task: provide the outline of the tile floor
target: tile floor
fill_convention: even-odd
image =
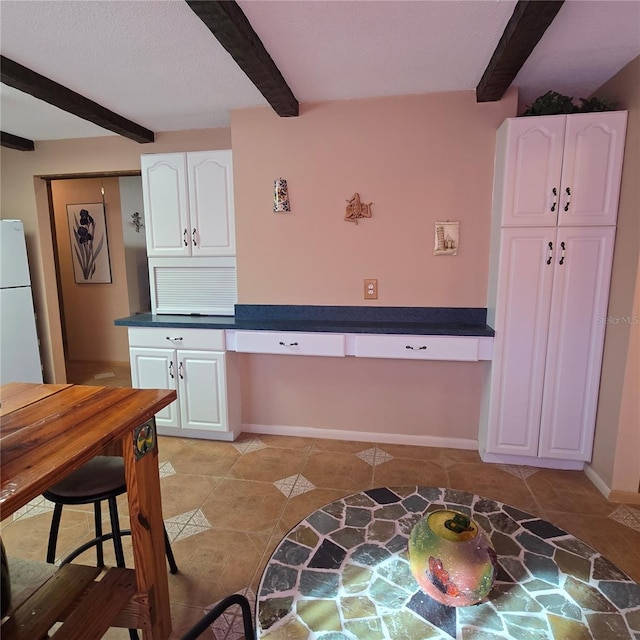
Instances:
[[[640,507],[607,502],[583,473],[482,463],[476,451],[278,436],[244,434],[234,443],[162,437],[159,442],[161,482],[165,522],[180,571],[168,577],[175,639],[201,616],[206,608],[228,594],[239,590],[254,598],[266,560],[285,533],[313,510],[350,493],[374,487],[413,484],[456,488],[497,500],[546,519],[590,544],[635,580],[640,582]],[[40,499],[0,524],[0,531],[9,556],[44,561],[52,508]],[[87,508],[64,507],[57,556],[61,556],[92,536],[92,512]],[[106,384],[116,376],[79,380],[85,384]],[[112,630],[108,638],[129,638],[125,630]],[[224,631],[212,632],[202,638],[232,638]],[[88,552],[77,560],[92,563],[95,554]],[[126,508],[122,501],[122,525],[127,526]],[[110,546],[106,547],[107,562],[113,562]],[[132,562],[125,538],[127,563]]]

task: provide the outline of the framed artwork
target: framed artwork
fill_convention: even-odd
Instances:
[[[73,267],[75,282],[79,284],[106,283],[112,283],[109,255],[105,212],[103,203],[93,204],[67,204],[67,214],[70,237]]]
[[[459,222],[453,222],[448,221],[444,222],[435,222],[434,247],[434,255],[457,255],[459,244]]]

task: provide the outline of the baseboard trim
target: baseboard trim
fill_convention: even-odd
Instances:
[[[478,450],[478,441],[470,439],[447,438],[424,435],[413,435],[393,433],[364,432],[351,430],[333,429],[326,429],[300,426],[270,425],[243,423],[242,432],[249,433],[271,435],[293,436],[324,439],[348,440],[355,441],[372,442],[384,444],[399,444],[473,450]]]
[[[611,489],[601,477],[597,473],[590,464],[586,464],[584,470],[585,474],[594,485],[604,496],[608,501],[616,503],[640,504],[640,492],[631,492]]]

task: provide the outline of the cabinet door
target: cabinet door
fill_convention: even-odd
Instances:
[[[558,229],[558,243],[565,251],[556,252],[546,365],[540,437],[539,455],[543,457],[577,460],[589,460],[591,455],[599,386],[615,232],[615,228],[580,227]]]
[[[542,403],[546,346],[553,274],[553,262],[549,260],[550,254],[549,244],[555,242],[556,228],[509,228],[502,230],[496,314],[496,320],[487,437],[487,452],[533,456],[538,454],[539,429]]]
[[[175,358],[175,350],[169,349],[158,349],[130,348],[130,354],[132,385],[135,388],[176,389],[177,372]],[[156,422],[158,426],[179,428],[180,424],[179,419],[179,402],[176,400],[156,414]]]
[[[558,225],[616,225],[625,138],[627,112],[619,112],[576,114],[567,116],[560,205]]]
[[[187,154],[189,199],[191,225],[189,230],[192,256],[224,256],[235,255],[235,236],[232,158],[230,150],[195,152]]]
[[[496,167],[497,188],[502,188],[502,193],[494,197],[502,197],[502,226],[554,226],[557,220],[558,202],[563,153],[563,147],[566,116],[527,117],[509,119],[499,133]]]
[[[215,431],[228,431],[226,396],[225,357],[223,352],[213,352],[180,350],[177,352],[178,366],[179,392],[181,404],[181,424],[183,429],[191,429]]]
[[[171,154],[154,154],[141,156],[143,199],[145,211],[144,219],[147,241],[147,255],[152,256],[187,256],[191,254],[190,224],[188,218],[188,201],[186,175],[186,156],[183,152]]]

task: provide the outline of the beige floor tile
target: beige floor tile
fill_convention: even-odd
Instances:
[[[367,442],[345,440],[325,439],[317,439],[313,447],[313,452],[326,451],[330,451],[348,453],[358,453],[367,450],[376,446],[375,443]]]
[[[191,439],[177,437],[159,436],[158,439],[158,446],[159,460],[161,463],[165,461],[170,461],[181,454],[185,449],[191,447],[195,441]]]
[[[540,469],[526,479],[526,483],[537,500],[546,509],[569,512],[579,514],[590,514],[607,516],[615,510],[616,505],[607,501],[603,496],[582,472],[545,469]]]
[[[524,480],[505,471],[496,466],[483,463],[462,463],[453,467],[448,467],[449,487],[458,489],[504,503],[535,515],[542,515],[541,506],[532,494]]]
[[[448,477],[446,469],[434,459],[411,459],[395,457],[393,459],[375,466],[373,472],[373,485],[378,486],[404,486],[408,484],[441,487],[448,487]]]
[[[373,480],[373,467],[352,453],[345,453],[333,451],[322,451],[316,452],[312,451],[300,473],[316,487],[344,490],[352,492],[371,488]]]
[[[277,523],[288,499],[271,483],[231,479],[224,479],[214,490],[210,496],[203,504],[201,509],[214,529],[228,529],[256,533],[271,534]]]
[[[222,478],[242,455],[230,443],[205,440],[198,440],[193,442],[188,446],[181,449],[171,456],[170,461],[176,472],[195,475],[210,475]]]
[[[262,449],[245,453],[237,459],[229,471],[226,477],[250,480],[254,480],[271,483],[300,473],[303,466],[308,456],[308,450],[288,449],[267,447]]]
[[[308,450],[313,447],[316,440],[313,438],[290,436],[283,436],[268,434],[245,434],[247,435],[259,440],[268,447],[291,449]]]
[[[198,509],[211,494],[217,485],[221,482],[222,478],[207,475],[175,474],[161,479],[161,488],[164,519],[168,519],[186,512]]]

